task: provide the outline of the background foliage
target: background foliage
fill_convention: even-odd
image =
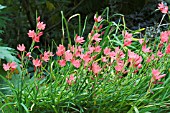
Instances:
[[[6,16],[4,17],[8,19],[8,21],[6,25],[7,26],[2,29],[6,32],[0,36],[3,38],[4,42],[8,44],[10,47],[14,47],[15,48],[18,43],[23,43],[28,46],[29,46],[31,42],[31,38],[28,42],[27,34],[26,36],[25,32],[27,32],[29,28],[30,29],[34,29],[35,23],[35,15],[36,11],[47,24],[48,22],[46,29],[44,38],[42,38],[41,42],[46,45],[50,44],[50,43],[52,39],[56,41],[59,44],[62,36],[61,31],[61,12],[62,10],[66,18],[67,19],[74,14],[78,13],[81,14],[82,20],[86,20],[85,19],[87,15],[87,27],[88,25],[85,35],[86,34],[90,31],[91,25],[93,19],[93,15],[97,12],[102,12],[104,8],[109,7],[110,9],[110,14],[121,13],[125,14],[127,17],[126,19],[128,27],[132,29],[137,29],[140,27],[138,26],[143,27],[150,26],[154,24],[154,21],[158,21],[154,18],[150,18],[153,16],[150,11],[156,8],[157,0],[0,0],[0,4],[7,6],[8,7],[3,10],[3,14],[0,14],[1,15]],[[76,25],[77,24],[76,19],[73,19],[70,23],[69,21],[70,27],[70,31],[74,33],[74,30],[77,30]],[[118,21],[119,18],[114,18],[112,19]],[[160,19],[159,15],[158,17],[157,15],[158,19]],[[5,24],[0,24],[3,25]]]

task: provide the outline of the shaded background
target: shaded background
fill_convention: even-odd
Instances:
[[[78,13],[81,14],[82,25],[87,15],[87,24],[85,34],[89,33],[93,24],[93,16],[97,11],[100,15],[107,6],[110,10],[110,16],[116,13],[120,13],[125,15],[126,23],[127,27],[133,30],[147,27],[156,25],[160,21],[162,14],[158,11],[154,12],[157,7],[157,5],[161,0],[0,0],[0,4],[7,7],[1,10],[0,15],[0,28],[2,31],[0,37],[3,41],[3,43],[7,44],[11,47],[16,48],[17,44],[22,43],[29,47],[31,42],[31,38],[28,38],[27,33],[29,29],[35,29],[36,11],[41,17],[41,21],[47,24],[46,29],[44,34],[41,38],[41,44],[46,46],[50,44],[53,39],[57,44],[61,43],[61,39],[62,35],[61,30],[61,11],[63,11],[66,18],[67,19],[74,14]],[[72,35],[71,36],[73,39],[74,30],[76,31],[78,26],[78,22],[75,17],[69,24],[69,28]],[[116,22],[120,18],[112,18],[110,19]]]

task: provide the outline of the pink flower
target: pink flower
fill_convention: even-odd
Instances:
[[[71,82],[75,80],[75,79],[73,75],[69,75],[71,76],[68,78],[66,78],[66,82],[70,85],[73,83]]]
[[[25,55],[30,58],[33,56],[31,56],[31,52],[29,52]]]
[[[43,56],[42,59],[46,62],[48,62],[50,56],[54,56],[52,52],[48,51],[48,52],[45,51]]]
[[[76,56],[74,57],[80,57],[81,56],[81,52],[78,50],[76,50],[74,55]]]
[[[58,51],[56,53],[57,56],[62,56],[63,55],[65,51],[65,47],[64,46],[60,44],[57,48]]]
[[[166,49],[166,54],[170,54],[170,44],[169,44]]]
[[[153,74],[152,78],[156,81],[161,79],[162,78],[166,76],[166,74],[160,75],[160,74],[159,70],[152,69],[152,74]]]
[[[42,22],[38,22],[37,24],[37,28],[40,30],[44,30],[46,25],[47,24],[45,24]]]
[[[107,61],[106,57],[102,57],[102,62],[107,62]]]
[[[109,55],[111,50],[110,48],[106,47],[104,50],[104,54],[107,55]]]
[[[167,42],[168,42],[168,40],[169,36],[167,31],[163,32],[161,32],[160,39],[161,37],[161,42],[164,42],[162,43]]]
[[[72,57],[73,59],[73,54],[69,51],[71,50],[67,50],[65,53],[65,60],[67,61],[71,61]]]
[[[128,33],[127,31],[125,32],[123,31],[122,33],[124,37],[124,46],[130,46],[132,42],[131,43],[132,39],[132,34]]]
[[[117,56],[118,57],[124,58],[125,56],[125,55],[122,50],[118,47],[115,48],[115,53]]]
[[[12,69],[16,69],[17,66],[15,62],[11,62],[10,65],[10,66]]]
[[[133,40],[130,39],[124,39],[124,46],[129,46],[133,43],[131,41]]]
[[[130,51],[131,50],[128,50],[128,54],[129,58],[135,59],[136,58],[136,54],[135,53]]]
[[[100,37],[100,34],[96,33],[95,33],[92,38],[92,40],[96,40],[94,41],[99,42],[103,39],[98,37]]]
[[[78,46],[78,50],[79,52],[83,52],[84,48],[83,48],[80,46]]]
[[[146,48],[146,44],[145,43],[142,47],[142,51],[146,53],[147,52],[151,52],[150,48]]]
[[[68,48],[69,48],[71,52],[76,52],[74,51],[78,48],[73,47],[75,46],[73,45],[68,44]]]
[[[29,30],[28,34],[27,32],[29,38],[30,36],[32,38],[36,36],[36,34],[34,30]]]
[[[48,62],[49,61],[49,57],[47,56],[43,56],[42,59],[43,60],[46,62]]]
[[[43,34],[43,32],[39,32],[39,34],[34,36],[34,37],[31,38],[36,42],[39,42],[40,38]]]
[[[115,59],[116,57],[116,52],[115,51],[111,51],[109,54],[109,56],[112,58],[110,59]]]
[[[119,60],[118,62],[117,60],[117,66],[115,66],[115,70],[118,71],[122,71],[122,70],[124,66],[124,61]]]
[[[79,60],[72,59],[71,62],[76,68],[79,68],[81,64],[81,61]]]
[[[75,42],[78,43],[82,44],[85,40],[84,41],[84,37],[76,36],[76,38]]]
[[[130,66],[135,67],[139,65],[142,61],[142,57],[137,54],[135,54],[135,53],[130,51],[129,49],[128,52],[128,58],[129,56],[128,62],[130,62]]]
[[[35,59],[32,60],[34,61],[32,61],[34,66],[36,67],[40,67],[42,64],[42,63],[37,57],[36,61]]]
[[[143,39],[139,39],[139,43],[141,44],[145,41]]]
[[[39,36],[35,36],[34,38],[33,36],[33,39],[35,42],[39,42],[40,38]]]
[[[18,50],[21,51],[25,51],[25,47],[24,44],[20,45],[20,43],[17,47]]]
[[[89,63],[87,62],[91,61],[91,59],[90,54],[86,54],[88,53],[84,54],[83,54],[80,56],[82,60],[83,59],[85,62],[85,63]]]
[[[168,6],[165,6],[162,1],[159,5],[158,3],[158,9],[163,13],[168,13]]]
[[[96,63],[93,63],[92,66],[92,70],[94,74],[98,74],[101,70],[100,66]]]
[[[14,70],[18,67],[17,66],[15,62],[10,62],[12,63],[3,64],[3,68],[6,72],[7,71],[11,69]]]
[[[59,60],[58,62],[61,67],[64,67],[66,65],[66,61],[64,60]]]
[[[159,49],[157,53],[157,54],[160,58],[164,56],[163,55],[161,51]]]
[[[90,54],[94,52],[95,48],[96,47],[90,46],[87,48],[89,49],[88,53]]]
[[[96,17],[96,13],[94,16],[94,18],[95,22],[99,22],[102,21],[103,18],[100,16]]]
[[[35,30],[29,30],[29,33],[27,33],[29,38],[30,36],[35,42],[39,42],[40,36],[44,35],[43,34],[43,32],[39,32],[38,36],[34,31]]]
[[[6,63],[8,64],[3,64],[3,69],[6,71],[10,70],[10,63]]]
[[[94,51],[97,52],[101,52],[101,47],[100,46],[96,46]]]
[[[131,34],[126,31],[124,32],[123,30],[122,33],[125,39],[129,39],[132,38],[132,34]]]

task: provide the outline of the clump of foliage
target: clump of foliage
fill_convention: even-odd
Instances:
[[[83,37],[86,26],[86,20],[82,28],[79,20],[78,32],[74,32],[74,44],[71,38],[68,24],[74,17],[78,16],[80,21],[80,15],[78,14],[71,16],[68,21],[66,19],[61,11],[62,17],[62,37],[61,44],[57,45],[53,43],[51,48],[56,48],[56,53],[54,54],[51,49],[45,50],[41,49],[39,46],[35,46],[36,43],[41,43],[40,39],[44,32],[46,26],[47,25],[40,21],[40,17],[36,17],[36,29],[31,29],[27,34],[32,41],[31,47],[27,51],[24,44],[19,44],[17,47],[21,64],[19,65],[14,62],[3,63],[4,70],[7,71],[7,75],[0,75],[1,78],[9,84],[5,86],[10,88],[11,92],[8,94],[1,93],[0,107],[2,112],[10,112],[14,113],[16,112],[25,113],[48,112],[97,112],[168,112],[170,102],[169,98],[170,88],[169,64],[170,50],[170,32],[169,30],[162,32],[160,36],[155,38],[152,42],[148,41],[146,36],[140,39],[136,38],[136,37],[140,30],[132,31],[127,28],[123,15],[118,15],[122,19],[123,23],[119,22],[117,23],[110,21],[108,9],[106,9],[101,16],[96,14],[94,17],[94,24],[90,32],[87,37]],[[17,84],[11,82],[3,76],[8,78],[11,73],[19,78]],[[161,3],[158,8],[166,16],[168,12],[167,6]],[[22,71],[18,74],[14,73],[17,67],[20,65]],[[28,68],[32,66],[34,67],[32,76]],[[68,44],[66,47],[64,43],[66,36],[68,39]],[[35,54],[33,53],[38,50],[40,54]]]

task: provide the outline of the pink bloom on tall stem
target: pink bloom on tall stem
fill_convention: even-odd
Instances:
[[[166,49],[166,54],[170,54],[170,44],[169,44]]]
[[[38,22],[37,24],[37,28],[40,30],[44,30],[46,25],[47,24],[45,24],[42,22]]]
[[[71,61],[72,57],[73,59],[73,54],[69,51],[71,50],[67,50],[65,53],[65,60],[67,61]]]
[[[64,46],[60,44],[57,48],[58,51],[56,53],[57,56],[62,56],[63,55],[65,51],[65,47]]]
[[[115,51],[111,51],[109,54],[109,55],[111,58],[111,59],[115,60],[116,58],[116,52]]]
[[[10,70],[10,63],[6,63],[8,64],[3,64],[3,69],[6,71]]]
[[[81,64],[81,60],[78,60],[72,59],[71,62],[76,68],[79,68]]]
[[[131,34],[126,31],[124,32],[123,30],[122,33],[125,39],[129,39],[132,38],[132,34]]]
[[[29,33],[27,33],[29,38],[30,36],[35,42],[39,42],[40,36],[44,35],[43,34],[43,32],[39,32],[38,35],[36,34],[34,30],[29,30]]]
[[[40,38],[43,34],[43,32],[39,32],[37,36],[36,34],[32,39],[36,42],[39,42]]]
[[[166,6],[162,3],[164,2],[162,2],[158,4],[158,8],[161,12],[166,14],[167,12],[168,14],[168,6]]]
[[[98,74],[101,70],[100,66],[96,63],[93,63],[92,66],[92,70],[94,74]]]
[[[36,67],[40,67],[42,64],[42,62],[37,58],[38,59],[33,59],[33,61],[32,61],[34,66]]]
[[[111,49],[107,47],[104,49],[104,54],[107,55],[109,55],[111,51]]]
[[[156,81],[161,79],[162,78],[166,76],[166,74],[160,75],[160,74],[159,70],[152,69],[152,74],[153,74],[152,78]]]
[[[42,59],[43,60],[46,62],[50,61],[49,60],[49,56],[50,58],[49,52],[47,52],[45,51],[43,56]]]
[[[99,22],[103,20],[104,19],[100,16],[96,17],[96,13],[94,16],[94,18],[95,22]]]
[[[66,61],[62,59],[63,60],[59,60],[58,62],[61,67],[64,67],[66,65]]]
[[[32,38],[36,36],[36,34],[34,30],[29,30],[28,34],[27,32],[29,38],[30,36]]]
[[[81,60],[82,58],[85,62],[86,63],[90,62],[91,60],[90,54],[89,54],[85,53],[87,54],[83,54],[79,57],[81,57]]]
[[[78,43],[83,44],[84,40],[85,42],[84,37],[76,36],[75,42]]]
[[[125,56],[125,55],[122,50],[118,47],[115,48],[115,53],[117,56],[118,57],[124,58]]]
[[[90,54],[94,52],[95,48],[96,47],[90,46],[87,48],[89,49],[88,53]]]
[[[124,46],[130,46],[132,42],[132,34],[131,34],[126,31],[124,32],[125,31],[122,32],[124,39]]]
[[[132,40],[130,39],[124,39],[124,46],[130,46],[132,44]]]
[[[96,33],[95,33],[92,38],[92,40],[96,40],[94,41],[99,42],[103,39],[98,37],[100,37],[100,34]]]
[[[96,46],[94,51],[96,52],[100,52],[101,51],[101,47],[100,46]]]
[[[35,36],[34,38],[33,36],[33,39],[35,42],[39,42],[40,38],[39,36]]]
[[[17,47],[18,50],[22,52],[23,51],[25,51],[25,47],[24,44],[20,45],[20,43]]]
[[[142,57],[135,53],[130,51],[129,49],[128,52],[128,58],[129,56],[128,62],[130,62],[130,66],[135,67],[139,65],[142,61]]]
[[[33,56],[31,56],[31,52],[29,52],[25,55],[30,58]]]
[[[147,52],[151,52],[150,48],[146,48],[146,44],[145,43],[142,47],[142,51],[146,53]]]

